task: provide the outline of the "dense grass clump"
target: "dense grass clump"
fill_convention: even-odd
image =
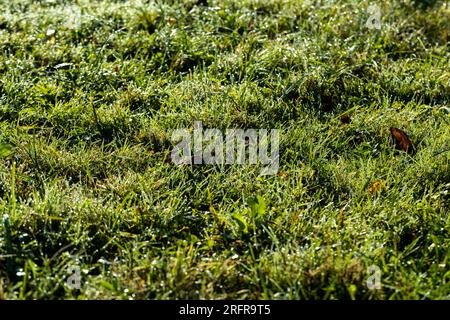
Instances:
[[[290,0],[126,1],[0,0],[0,253],[0,299],[115,299],[450,299],[450,7],[447,1],[304,1]],[[280,169],[277,175],[259,176],[260,166],[232,165],[177,166],[170,161],[171,133],[176,128],[192,128],[194,121],[202,121],[205,128],[281,128]],[[408,133],[416,151],[413,155],[394,149],[388,128],[397,127]],[[381,10],[381,29],[367,28],[368,6],[376,4]],[[80,289],[72,289],[66,283],[72,268],[80,268]],[[380,272],[381,288],[372,290],[367,284],[374,266]]]

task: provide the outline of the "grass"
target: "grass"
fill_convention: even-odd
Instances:
[[[0,0],[0,216],[4,216],[0,231],[0,299],[424,299],[450,299],[450,95],[450,3],[441,1],[303,1],[209,0],[205,6],[190,0],[149,2],[125,1]],[[177,166],[170,162],[171,132],[177,128],[192,128],[194,121],[202,121],[205,128],[281,128],[280,169],[278,175],[259,177],[260,167],[239,165]],[[392,125],[406,131],[417,149],[414,156],[394,149],[389,141]],[[382,11],[381,30],[366,28],[367,8],[376,3]],[[370,290],[366,284],[374,265],[381,271],[381,289]],[[66,285],[73,266],[80,268],[80,289],[72,289]],[[350,123],[341,123],[342,114],[350,114]]]

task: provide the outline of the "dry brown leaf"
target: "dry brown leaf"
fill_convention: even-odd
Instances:
[[[409,154],[414,154],[415,150],[413,145],[411,141],[406,133],[400,129],[393,127],[390,128],[391,135],[397,149],[402,150],[408,153]]]
[[[340,119],[341,123],[345,124],[349,124],[351,121],[351,116],[349,114],[345,114],[341,116]]]

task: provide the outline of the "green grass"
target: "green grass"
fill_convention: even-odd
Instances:
[[[450,48],[450,5],[440,1],[290,1],[210,0],[206,7],[187,0],[152,3],[125,1],[0,0],[0,216],[7,215],[0,226],[0,299],[227,299],[450,299]],[[192,126],[195,121],[202,121],[205,128],[281,128],[280,174],[260,178],[260,166],[175,166],[170,160],[172,130]],[[418,150],[414,156],[395,150],[389,142],[391,125],[406,131]],[[378,4],[382,11],[381,30],[365,28],[370,4]],[[381,269],[381,290],[369,290],[366,285],[370,265]],[[71,290],[66,284],[72,265],[81,269],[81,288]],[[351,114],[350,124],[340,123],[341,114]]]

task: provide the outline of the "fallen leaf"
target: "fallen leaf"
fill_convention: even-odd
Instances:
[[[351,116],[349,114],[345,114],[340,117],[340,121],[344,124],[349,124],[351,121]]]
[[[391,126],[390,130],[391,136],[395,145],[395,146],[398,150],[402,150],[408,153],[409,154],[414,154],[415,150],[413,145],[411,141],[405,132],[400,129]]]
[[[379,192],[385,189],[386,187],[386,186],[385,182],[380,180],[375,180],[377,181],[372,182],[368,189],[368,191],[370,194],[374,194]]]
[[[288,178],[289,174],[290,173],[284,172],[278,172],[277,175],[278,176],[282,178]]]

